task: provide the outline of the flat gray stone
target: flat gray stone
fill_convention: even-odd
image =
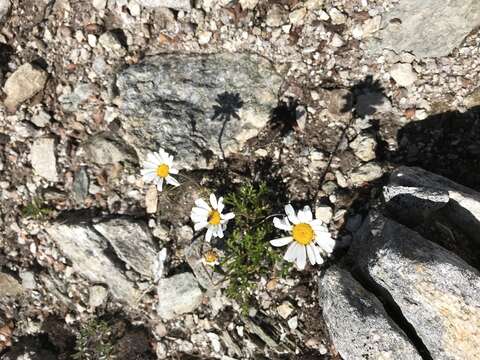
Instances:
[[[46,229],[46,232],[55,243],[61,252],[71,263],[74,271],[88,280],[93,283],[100,283],[108,285],[110,291],[116,299],[135,307],[140,293],[117,266],[113,260],[105,253],[108,248],[108,242],[91,227],[87,225],[54,224]]]
[[[157,311],[160,317],[165,320],[170,320],[182,314],[191,312],[201,305],[203,294],[193,274],[191,273],[181,273],[168,278],[160,279],[157,287],[158,295],[158,300]]]
[[[406,227],[372,212],[356,236],[349,251],[349,255],[355,265],[355,270],[371,281],[371,285],[391,299],[399,308],[404,317],[412,326],[434,359],[477,359],[480,343],[480,273],[457,256]]]
[[[103,236],[107,239],[114,249],[118,257],[136,271],[141,274],[149,278],[153,278],[152,268],[155,258],[157,252],[155,246],[152,236],[146,224],[141,222],[123,218],[118,218],[94,224],[93,227]]]
[[[20,283],[12,276],[6,273],[0,272],[0,299],[4,298],[5,297],[10,297],[14,298],[20,295],[24,292],[24,289]]]
[[[176,155],[175,160],[179,166],[188,169],[199,169],[213,167],[213,160],[239,151],[248,139],[255,137],[268,121],[272,110],[277,104],[277,95],[282,79],[265,59],[254,55],[221,53],[210,55],[196,55],[168,54],[147,58],[144,62],[129,67],[119,74],[116,83],[122,102],[120,106],[125,117],[122,121],[122,126],[126,132],[124,139],[135,147],[139,153],[145,153],[162,147]]]
[[[368,46],[371,52],[378,53],[385,49],[390,49],[398,53],[405,52],[412,52],[418,57],[437,57],[446,56],[459,46],[465,37],[473,30],[480,25],[480,2],[476,0],[402,0],[395,5],[393,9],[382,16],[381,30],[374,35],[376,39],[370,42]]]
[[[418,360],[422,359],[405,334],[387,314],[379,300],[372,294],[363,288],[352,276],[349,272],[336,266],[331,266],[320,279],[319,290],[319,302],[323,310],[323,315],[329,330],[330,335],[336,349],[344,360],[369,359],[413,359]]]

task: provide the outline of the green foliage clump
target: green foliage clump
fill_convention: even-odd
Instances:
[[[226,290],[226,294],[240,303],[245,312],[251,301],[251,296],[261,275],[272,277],[276,268],[282,257],[269,245],[269,240],[275,239],[275,229],[271,221],[272,207],[272,195],[265,183],[256,186],[250,183],[241,186],[238,191],[228,194],[225,198],[225,203],[231,206],[235,216],[235,228],[226,241],[225,258],[222,264],[226,270],[229,285]],[[288,269],[288,264],[283,263],[278,276],[283,276]]]
[[[112,332],[108,323],[102,320],[92,319],[81,329],[79,335],[76,340],[75,350],[75,354],[73,355],[73,359],[78,360],[107,360],[114,359],[112,340]]]
[[[47,207],[42,204],[42,200],[37,197],[32,199],[29,203],[22,208],[21,213],[24,218],[30,218],[36,220],[45,220],[50,217],[52,213],[52,209]]]

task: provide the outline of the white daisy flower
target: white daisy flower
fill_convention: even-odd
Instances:
[[[319,219],[314,219],[310,207],[306,206],[296,214],[292,206],[289,204],[285,206],[285,213],[288,215],[284,219],[274,218],[273,222],[275,227],[279,229],[290,233],[292,235],[276,239],[269,241],[273,246],[278,247],[284,246],[290,244],[284,256],[285,261],[295,262],[299,270],[304,270],[307,257],[312,265],[324,263],[322,255],[326,257],[331,254],[335,245],[335,241],[331,237],[326,226]]]
[[[231,212],[226,214],[222,214],[223,209],[224,211],[223,196],[217,199],[213,192],[210,196],[210,206],[204,199],[198,199],[195,201],[195,205],[192,209],[191,214],[191,218],[194,223],[194,228],[196,232],[204,228],[208,228],[204,239],[209,243],[212,237],[216,237],[223,238],[226,227],[229,220],[233,219],[235,215]]]
[[[164,181],[168,184],[175,186],[179,186],[180,184],[176,179],[171,176],[172,175],[178,174],[178,170],[172,166],[173,164],[173,156],[169,154],[161,148],[160,148],[158,153],[149,153],[147,156],[147,161],[143,162],[143,167],[144,167],[141,171],[141,173],[145,182],[152,182],[156,185],[158,190],[162,191]]]

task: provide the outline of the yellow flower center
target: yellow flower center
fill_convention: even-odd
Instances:
[[[300,223],[293,226],[292,235],[295,241],[303,245],[307,245],[314,240],[314,232],[312,228],[309,224],[304,223]]]
[[[221,219],[220,214],[217,210],[213,210],[209,213],[208,218],[208,220],[209,224],[213,225],[217,225],[220,224]]]
[[[169,166],[165,164],[162,164],[158,166],[156,172],[157,176],[164,178],[168,176],[169,174]]]
[[[212,250],[210,250],[206,252],[204,256],[206,262],[209,263],[213,263],[218,260],[218,256],[216,252]]]

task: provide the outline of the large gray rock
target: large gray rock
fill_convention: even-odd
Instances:
[[[469,262],[480,264],[478,258],[480,254],[480,239],[478,235],[480,231],[480,193],[458,184],[443,177],[415,167],[401,167],[391,174],[389,183],[383,191],[388,210],[393,214],[394,218],[410,227],[414,227],[424,223],[431,227],[442,226],[449,233],[458,234],[448,236],[454,240],[447,240],[449,248],[457,248],[459,252],[470,258],[469,254],[478,260]]]
[[[107,255],[108,245],[107,240],[95,231],[92,227],[82,224],[77,225],[63,224],[54,224],[46,229],[47,233],[67,259],[71,262],[73,270],[93,283],[102,283],[108,285],[110,291],[116,299],[124,302],[132,306],[136,306],[136,302],[139,297],[140,293],[116,265],[114,259]]]
[[[139,64],[131,66],[119,74],[116,82],[122,101],[121,108],[126,116],[122,123],[126,132],[125,139],[133,145],[142,153],[151,150],[157,151],[160,146],[177,155],[176,160],[177,164],[188,169],[209,168],[212,164],[211,158],[226,156],[241,149],[247,140],[257,135],[269,120],[270,112],[277,104],[277,94],[282,80],[265,59],[254,55],[225,53],[209,55],[196,55],[168,54],[152,57]]]
[[[7,15],[10,10],[11,4],[10,0],[0,0],[0,22],[4,20],[5,16]]]
[[[379,300],[372,294],[366,290],[345,270],[333,266],[325,272],[320,281],[319,290],[319,300],[323,310],[323,315],[329,330],[331,337],[336,349],[344,360],[369,359],[422,359],[405,334],[387,314]]]
[[[34,170],[36,174],[46,179],[46,180],[55,182],[59,180],[58,178],[57,169],[55,149],[55,139],[51,138],[37,138],[33,143],[31,149],[31,163]]]
[[[192,9],[191,0],[139,0],[140,4],[146,7],[152,8],[156,8],[163,7],[170,8],[178,10],[188,10]]]
[[[459,46],[463,39],[473,30],[480,25],[480,2],[476,0],[402,0],[395,5],[393,9],[384,15],[382,21],[382,29],[374,35],[377,39],[369,43],[370,50],[375,53],[380,52],[384,49],[391,49],[398,53],[404,52],[412,52],[419,57],[437,57],[449,55],[455,47]]]
[[[152,236],[146,224],[124,218],[119,218],[97,223],[92,226],[110,242],[118,257],[136,271],[146,277],[153,278],[152,268],[155,258],[157,252],[155,246]]]
[[[4,87],[4,91],[7,95],[4,103],[7,108],[12,111],[19,105],[32,97],[43,89],[46,83],[48,75],[44,70],[35,67],[28,63],[26,63],[17,68],[13,74],[6,80]]]
[[[181,273],[168,278],[160,279],[157,289],[158,293],[158,300],[157,311],[160,317],[165,320],[170,320],[182,314],[191,312],[201,305],[203,294],[193,274],[191,273]]]
[[[433,359],[477,359],[480,343],[480,273],[457,256],[406,227],[377,214],[371,214],[355,237],[349,255],[355,264],[355,270],[371,282],[374,287],[397,305],[404,317],[414,328],[419,337],[430,353]]]

